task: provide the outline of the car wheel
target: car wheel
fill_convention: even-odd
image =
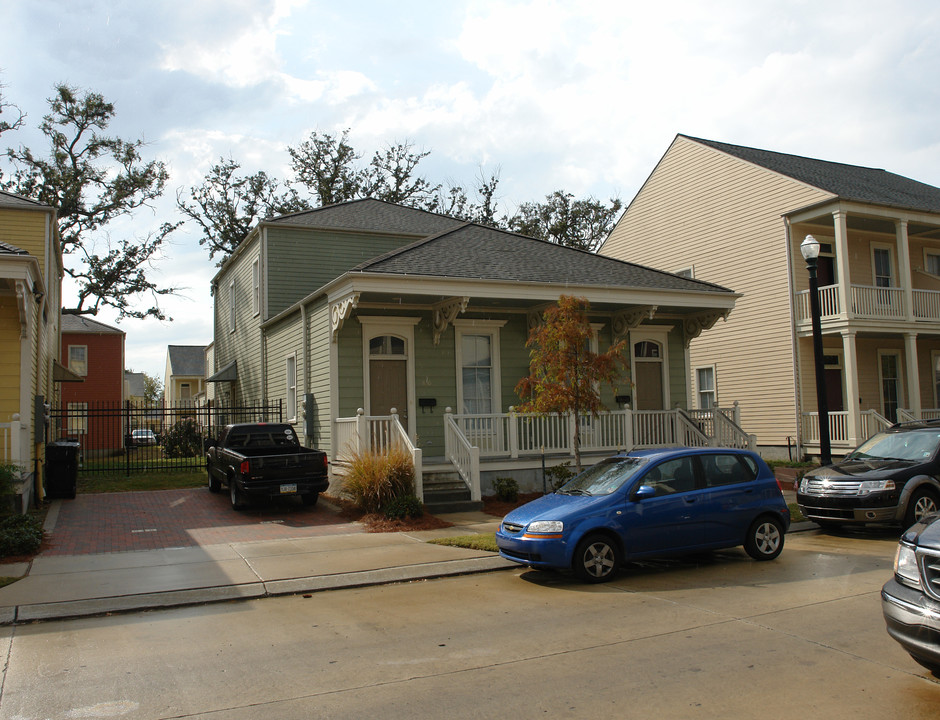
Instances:
[[[782,524],[776,519],[769,516],[756,519],[748,531],[744,546],[746,551],[753,559],[761,561],[772,560],[779,556],[783,548],[784,542],[784,532]]]
[[[208,484],[208,488],[210,492],[215,493],[219,493],[221,489],[221,482],[216,478],[212,474],[211,470],[207,466]]]
[[[936,677],[940,678],[940,664],[923,659],[911,653],[910,655],[912,659],[923,667],[929,670]]]
[[[597,583],[609,581],[615,576],[622,562],[621,552],[617,544],[605,536],[597,534],[586,537],[578,544],[574,555],[573,568],[577,576],[584,581],[592,583]]]
[[[940,505],[935,494],[930,489],[924,488],[915,491],[910,498],[905,515],[905,527],[909,527],[920,521],[926,516],[932,513],[938,512]]]
[[[319,492],[313,492],[300,495],[304,506],[314,506],[318,503]]]
[[[236,482],[232,478],[229,482],[230,497],[233,510],[243,510],[246,506],[241,491],[239,490]]]

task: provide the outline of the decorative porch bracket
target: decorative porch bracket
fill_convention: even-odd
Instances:
[[[336,302],[331,303],[330,310],[331,338],[334,344],[337,340],[338,333],[344,322],[350,315],[353,309],[359,304],[360,293],[354,292]]]
[[[635,329],[644,319],[648,319],[652,320],[659,306],[642,306],[628,310],[619,311],[613,314],[612,319],[612,328],[615,340],[619,341],[624,338],[631,329]]]
[[[687,349],[691,341],[699,336],[703,332],[712,328],[716,323],[720,319],[726,320],[730,313],[730,309],[727,310],[707,312],[698,314],[685,319],[683,322],[684,336],[685,334],[684,344]]]
[[[530,334],[534,328],[538,328],[544,321],[543,314],[547,309],[556,305],[556,303],[547,303],[542,305],[532,308],[527,311],[527,328]]]
[[[453,297],[436,304],[432,308],[433,338],[433,345],[438,345],[442,335],[446,330],[448,326],[452,324],[457,315],[464,312],[469,302],[470,297]]]

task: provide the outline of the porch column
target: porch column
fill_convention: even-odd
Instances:
[[[915,320],[914,311],[913,288],[910,257],[910,252],[907,220],[898,220],[896,224],[896,234],[898,250],[898,259],[899,279],[903,293],[903,308],[905,318],[909,321]]]
[[[842,314],[847,318],[851,319],[854,315],[854,310],[852,300],[851,278],[849,268],[849,259],[846,216],[845,211],[840,210],[833,212],[833,219],[835,239],[835,250],[838,280],[837,291]]]
[[[916,332],[907,332],[905,335],[905,344],[906,378],[909,408],[914,416],[919,418],[921,413],[921,399],[919,373],[919,369],[917,357],[917,336]]]
[[[860,436],[861,421],[859,399],[859,383],[856,338],[856,332],[852,331],[841,332],[843,344],[843,357],[845,376],[845,382],[848,438],[851,447],[857,446],[860,441]]]

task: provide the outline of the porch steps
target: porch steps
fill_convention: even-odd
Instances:
[[[433,515],[435,514],[474,511],[482,510],[482,502],[472,502],[470,491],[456,472],[434,472],[423,475],[424,502],[428,512]]]

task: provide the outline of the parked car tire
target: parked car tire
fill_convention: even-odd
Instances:
[[[746,552],[754,559],[760,561],[772,560],[779,556],[783,548],[784,542],[784,529],[782,523],[772,516],[763,516],[754,521],[748,531],[744,545]]]
[[[616,542],[601,534],[593,534],[585,537],[578,545],[574,553],[573,568],[576,575],[585,582],[594,583],[607,582],[615,577],[622,563],[622,554]]]
[[[208,483],[208,488],[210,492],[215,493],[219,493],[221,490],[221,482],[216,478],[212,475],[211,471],[207,467]]]
[[[234,480],[230,480],[229,483],[230,496],[232,508],[237,511],[245,509],[247,505],[240,490],[238,488],[237,484]]]
[[[308,493],[301,495],[303,505],[308,506],[314,506],[318,503],[319,494],[317,491],[312,493]]]
[[[928,488],[922,488],[913,492],[909,500],[905,515],[905,528],[909,527],[920,521],[924,517],[932,513],[940,511],[940,503],[935,492]]]
[[[940,665],[924,659],[909,653],[912,659],[923,667],[930,671],[934,676],[940,678]]]

